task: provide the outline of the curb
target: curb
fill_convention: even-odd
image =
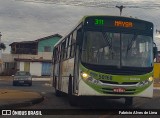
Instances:
[[[20,102],[8,104],[5,104],[3,105],[4,104],[0,105],[0,109],[17,109],[17,108],[30,106],[41,102],[44,100],[44,97],[41,93],[41,98],[37,98],[27,101]]]
[[[32,81],[51,81],[51,78],[32,78]]]

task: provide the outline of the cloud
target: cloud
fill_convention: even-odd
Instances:
[[[85,15],[93,15],[97,14],[110,15],[119,15],[119,10],[114,7],[115,5],[120,3],[124,3],[127,7],[124,9],[122,14],[125,16],[130,16],[137,17],[141,19],[148,20],[154,23],[155,27],[155,29],[160,29],[160,25],[159,21],[160,17],[159,13],[160,9],[157,9],[158,7],[158,2],[157,4],[153,4],[153,0],[150,2],[146,0],[144,2],[143,0],[137,4],[134,3],[133,0],[131,2],[124,0],[120,0],[119,2],[115,1],[105,0],[107,1],[101,0],[97,0],[99,1],[93,0],[78,0],[78,2],[74,0],[16,0],[0,0],[1,4],[0,5],[0,24],[2,35],[2,41],[9,43],[11,43],[15,41],[30,40],[34,40],[57,33],[63,35],[75,26],[81,18]],[[148,6],[152,7],[157,5],[156,9],[144,9]],[[33,1],[31,2],[23,2],[25,1]],[[44,4],[44,1],[46,3],[48,4]],[[35,3],[35,1],[37,2],[39,3]]]

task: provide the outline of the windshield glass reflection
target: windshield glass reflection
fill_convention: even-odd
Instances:
[[[152,38],[149,36],[139,35],[131,34],[115,33],[107,32],[87,31],[85,34],[85,38],[83,42],[82,53],[82,62],[89,63],[89,64],[102,65],[117,66],[134,67],[151,67],[153,63],[152,50]]]

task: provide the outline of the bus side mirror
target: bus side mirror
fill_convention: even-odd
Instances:
[[[153,47],[153,59],[155,59],[157,55],[158,49],[157,47]]]
[[[80,45],[81,45],[82,41],[82,37],[83,39],[82,34],[82,29],[79,29],[77,32],[77,44]]]

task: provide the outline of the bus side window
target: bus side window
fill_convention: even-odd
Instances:
[[[76,41],[77,34],[77,30],[76,29],[73,33],[72,39],[72,43],[73,45]]]
[[[73,49],[72,45],[72,41],[73,33],[70,38],[70,54],[69,56],[71,59],[72,55],[72,47]]]
[[[67,37],[65,42],[66,44],[65,43],[64,55],[64,59],[67,59],[67,54],[68,50],[67,52],[68,44],[68,37]]]
[[[65,49],[66,45],[66,41],[65,39],[62,43],[61,51],[62,57],[61,57],[63,61],[65,58]]]
[[[77,31],[76,29],[73,33],[72,37],[71,40],[72,38],[71,45],[71,55],[69,56],[74,57],[75,44],[76,40]]]
[[[57,63],[58,61],[58,53],[57,55],[58,51],[58,50],[57,46],[54,50],[54,55],[53,56],[54,62],[52,63]]]
[[[72,38],[71,34],[68,38],[68,45],[67,54],[67,58],[70,58],[71,46],[71,36]]]
[[[56,60],[55,55],[55,49],[53,51],[52,58],[52,62],[54,65],[55,62],[55,58]]]
[[[74,55],[75,43],[72,43],[71,46],[70,57],[74,57]],[[72,41],[73,41],[73,40],[72,39]]]
[[[57,52],[58,59],[57,57],[57,62],[61,61],[60,60],[61,54],[61,46],[59,44]]]

